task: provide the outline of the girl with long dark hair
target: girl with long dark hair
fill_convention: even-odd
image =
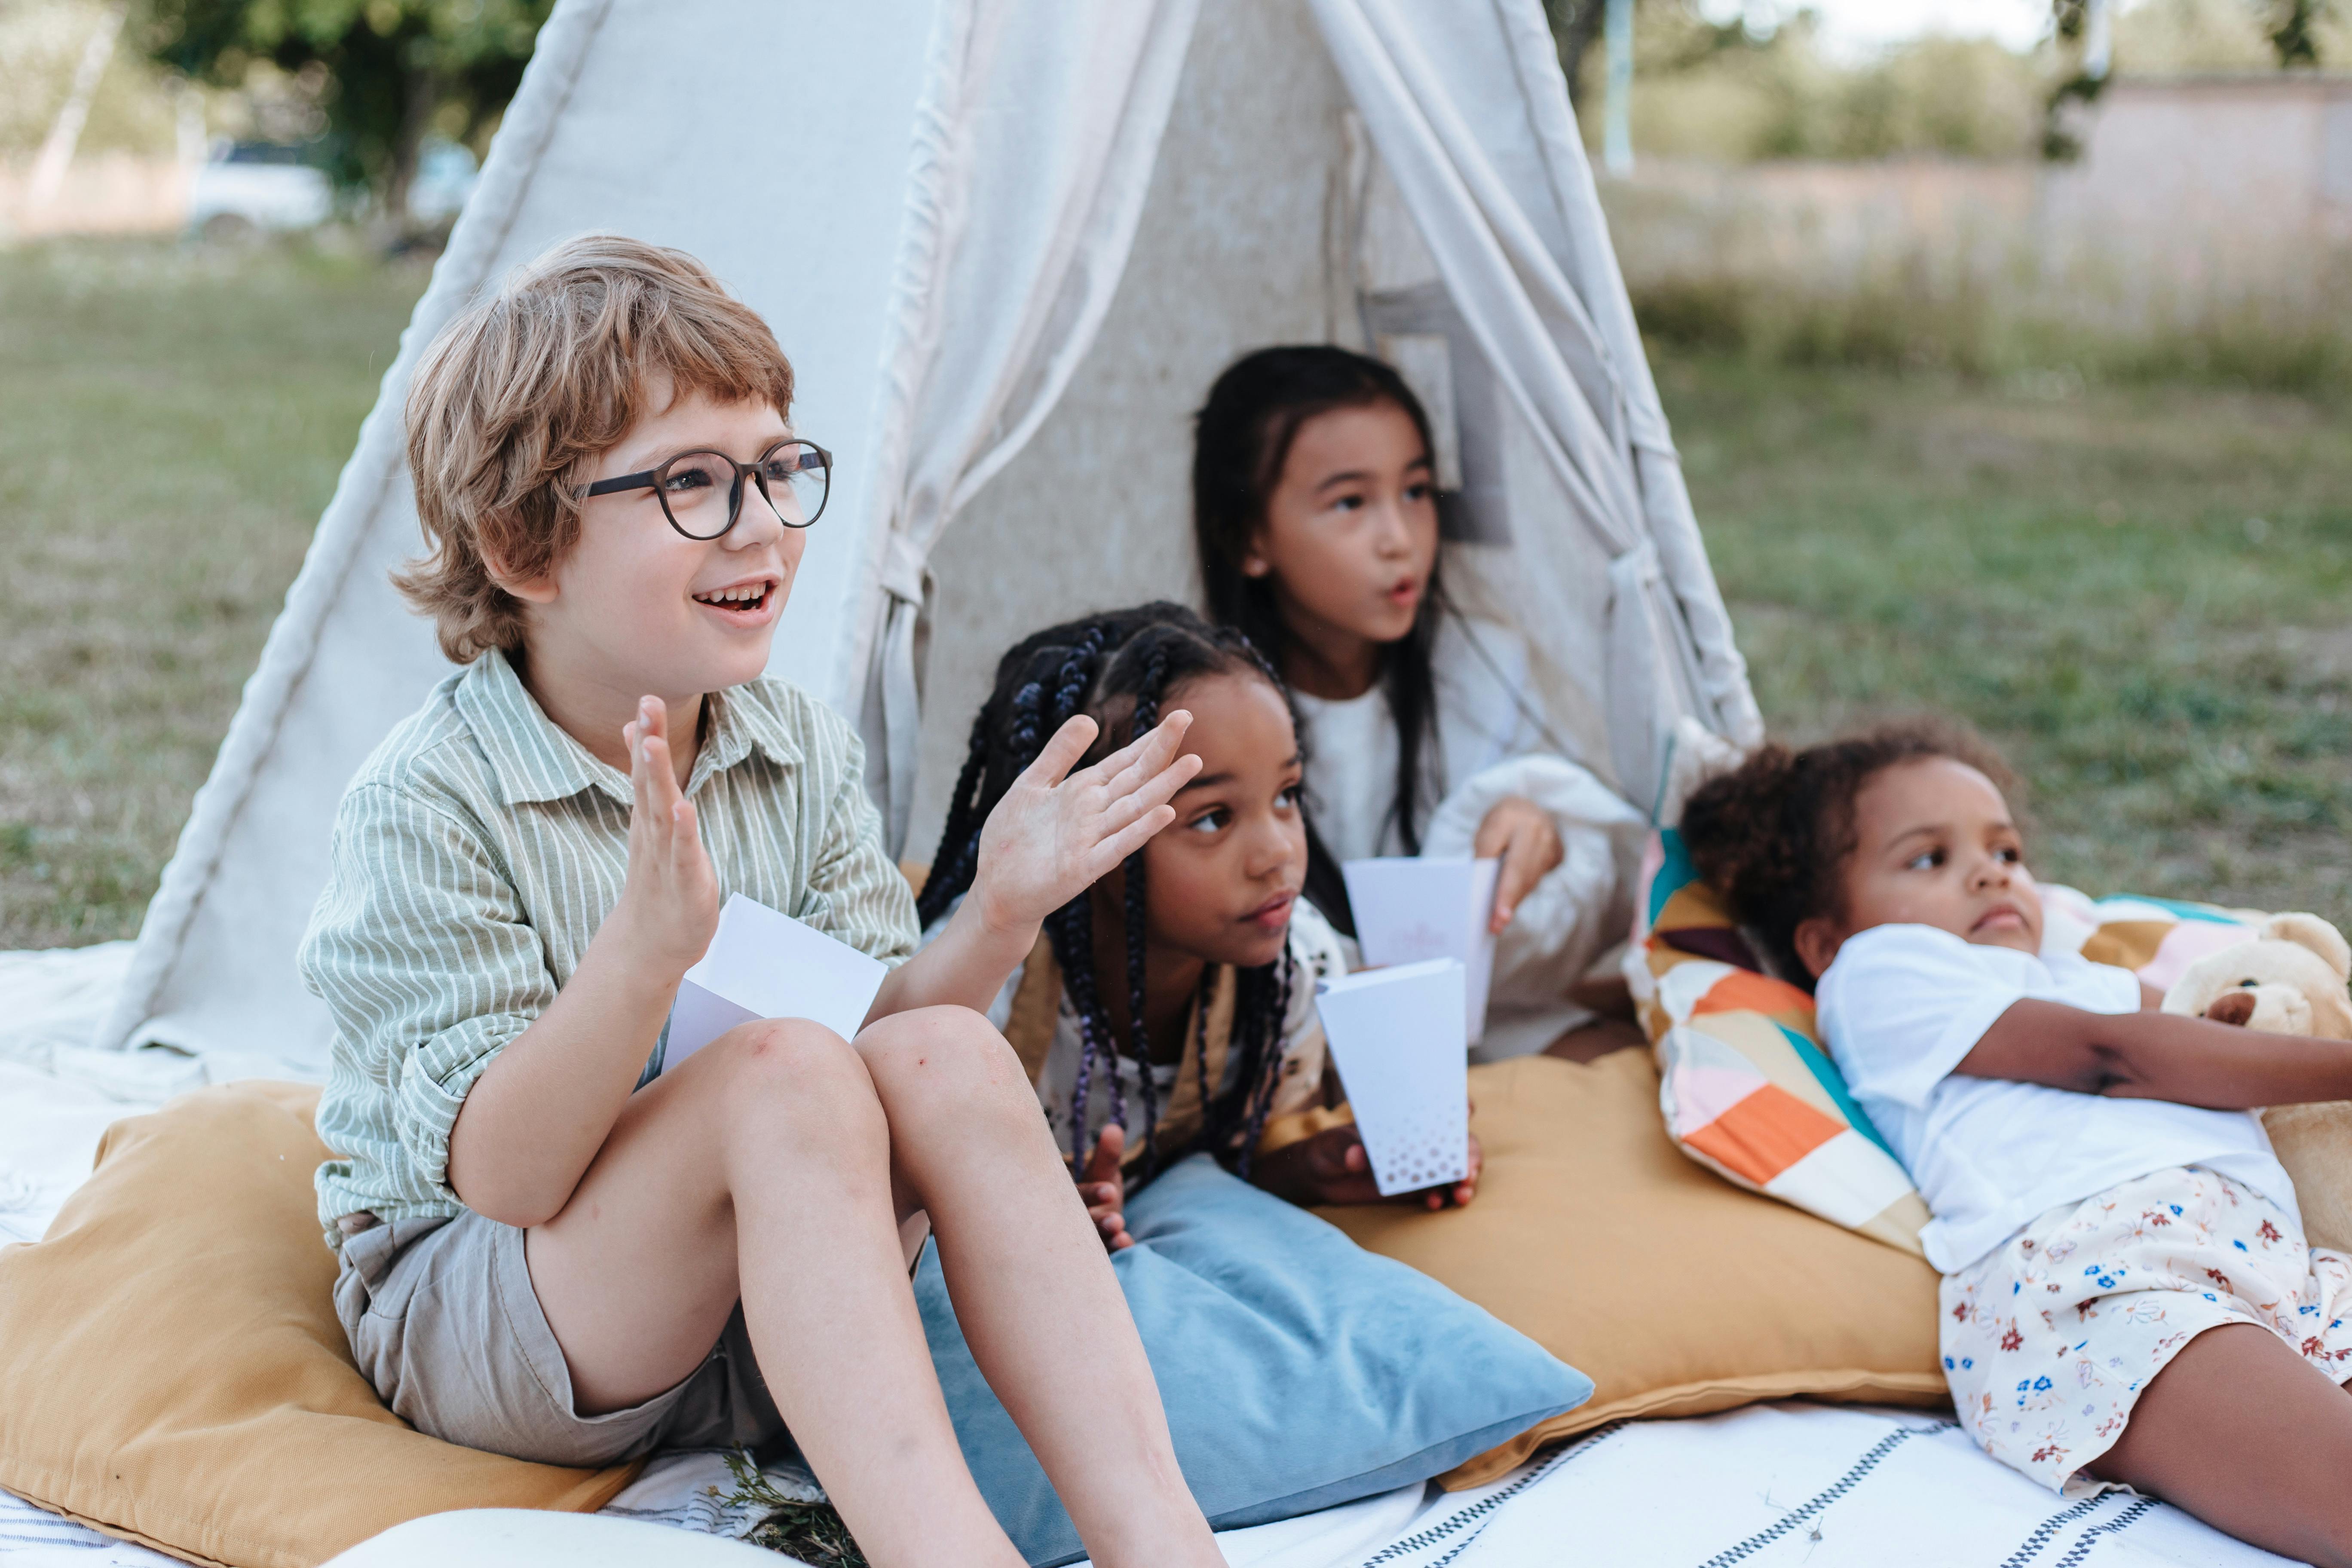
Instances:
[[[1339,928],[1353,932],[1339,863],[1374,856],[1420,855],[1435,841],[1502,861],[1489,924],[1499,939],[1483,1055],[1493,1059],[1547,1048],[1579,1057],[1640,1039],[1628,1022],[1593,1033],[1597,1015],[1569,994],[1631,923],[1622,888],[1641,816],[1583,768],[1559,756],[1531,699],[1530,650],[1509,628],[1464,615],[1448,603],[1440,574],[1440,502],[1429,420],[1417,396],[1388,363],[1332,345],[1260,349],[1223,371],[1197,416],[1192,474],[1196,548],[1210,619],[1240,629],[1271,658],[1294,692],[1310,749],[1306,794],[1316,833],[1306,891]]]

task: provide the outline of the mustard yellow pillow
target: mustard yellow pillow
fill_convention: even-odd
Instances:
[[[1367,1248],[1410,1264],[1486,1309],[1594,1380],[1592,1399],[1439,1478],[1452,1489],[1486,1483],[1515,1467],[1543,1445],[1625,1416],[1688,1416],[1791,1395],[1936,1406],[1949,1399],[1937,1356],[1937,1275],[1925,1261],[1786,1205],[1728,1184],[1680,1154],[1661,1123],[1657,1069],[1647,1052],[1624,1049],[1583,1065],[1532,1057],[1471,1069],[1474,1124],[1486,1161],[1476,1200],[1465,1209],[1433,1214],[1389,1205],[1318,1210]]]
[[[199,1091],[108,1130],[91,1179],[69,1199],[42,1242],[0,1249],[0,1487],[96,1528],[196,1563],[243,1568],[307,1568],[396,1523],[467,1507],[593,1510],[610,1500],[634,1473],[628,1466],[596,1471],[549,1468],[460,1447],[418,1434],[386,1409],[354,1363],[331,1300],[337,1268],[316,1223],[312,1173],[330,1153],[313,1131],[316,1088],[252,1082]]]

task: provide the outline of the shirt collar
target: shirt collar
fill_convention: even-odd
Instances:
[[[803,751],[786,717],[763,682],[755,681],[724,691],[711,692],[704,698],[708,716],[705,740],[690,773],[686,793],[692,796],[705,780],[744,761],[756,747],[780,767],[796,767],[803,759]]]
[[[492,649],[475,660],[458,685],[455,703],[478,733],[495,732],[499,742],[483,747],[508,805],[567,799],[593,786],[626,804],[635,799],[628,775],[595,757],[544,713],[503,651]],[[697,756],[685,794],[694,795],[707,779],[742,762],[755,746],[782,766],[796,766],[803,759],[802,750],[784,717],[766,692],[757,683],[706,697],[708,738]]]

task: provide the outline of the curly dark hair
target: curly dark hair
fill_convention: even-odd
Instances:
[[[1102,731],[1077,766],[1088,766],[1156,725],[1163,700],[1190,682],[1223,673],[1262,678],[1289,706],[1289,692],[1261,652],[1235,627],[1210,626],[1187,607],[1163,601],[1084,617],[1033,634],[1003,656],[992,691],[977,715],[933,866],[918,902],[919,920],[927,927],[974,882],[982,829],[991,811],[1060,726],[1077,712],[1095,717]],[[1185,1152],[1160,1150],[1156,1138],[1160,1111],[1144,1016],[1146,872],[1139,849],[1123,866],[1129,1037],[1122,1043],[1105,1006],[1096,966],[1090,895],[1082,893],[1045,920],[1045,930],[1077,1016],[1083,1048],[1073,1093],[1072,1155],[1083,1160],[1090,1087],[1098,1068],[1108,1081],[1111,1120],[1128,1126],[1125,1096],[1112,1059],[1122,1052],[1141,1064],[1143,1180]],[[1232,1037],[1237,1056],[1228,1085],[1201,1084],[1205,1125],[1200,1141],[1245,1177],[1276,1086],[1295,975],[1287,948],[1273,963],[1240,973]]]
[[[1679,831],[1699,875],[1727,900],[1735,918],[1759,939],[1766,959],[1781,976],[1811,992],[1814,982],[1795,951],[1795,932],[1807,920],[1840,912],[1844,866],[1856,849],[1855,800],[1871,780],[1889,767],[1934,757],[1954,760],[1982,772],[2007,795],[2016,791],[2016,778],[1996,752],[1964,726],[1946,721],[1911,721],[1798,750],[1768,742],[1737,770],[1710,781],[1688,798]]]

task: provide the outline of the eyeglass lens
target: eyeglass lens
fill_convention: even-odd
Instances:
[[[829,468],[815,448],[804,443],[788,442],[768,450],[755,467],[761,482],[755,487],[743,486],[733,461],[715,452],[697,451],[679,455],[665,465],[656,489],[672,523],[691,537],[708,539],[724,534],[740,513],[746,487],[763,489],[778,519],[788,527],[806,527],[823,509],[829,489]]]

